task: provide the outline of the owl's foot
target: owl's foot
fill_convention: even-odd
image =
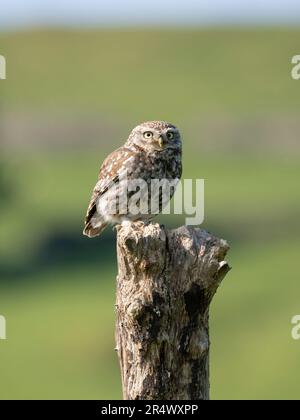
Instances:
[[[121,230],[122,225],[121,224],[117,224],[113,226],[112,229],[113,231],[118,232],[119,232],[120,228]]]
[[[129,227],[131,226],[133,222],[129,220],[124,220],[122,221],[120,226],[123,227]]]
[[[136,221],[135,224],[138,228],[144,228],[147,224],[147,222],[143,221],[139,220],[141,221]]]
[[[113,229],[117,231],[117,232],[122,228],[129,228],[133,226],[133,225],[138,229],[142,229],[146,226],[150,225],[151,224],[151,220],[139,220],[135,221],[129,220],[124,220],[119,224],[115,225]]]

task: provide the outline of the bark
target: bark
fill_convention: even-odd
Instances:
[[[222,280],[230,269],[224,258],[229,248],[227,242],[197,228],[183,227],[176,230],[169,231],[157,224],[146,224],[140,223],[122,225],[118,230],[118,268],[116,309],[117,313],[116,330],[117,351],[120,362],[124,400],[209,400],[209,306]]]

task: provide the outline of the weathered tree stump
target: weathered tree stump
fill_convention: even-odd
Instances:
[[[222,280],[230,269],[224,259],[229,247],[226,242],[198,228],[182,227],[176,230],[169,231],[157,224],[146,224],[140,223],[124,225],[118,229],[118,266],[116,310],[117,310],[116,333],[117,350],[120,362],[124,400],[209,400],[209,306]]]

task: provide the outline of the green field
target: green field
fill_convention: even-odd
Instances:
[[[168,119],[180,126],[184,139],[184,178],[205,178],[205,228],[227,239],[232,247],[227,259],[233,268],[216,296],[211,313],[211,391],[213,399],[275,399],[300,398],[298,381],[300,343],[291,339],[291,317],[300,312],[298,275],[300,192],[299,137],[300,83],[290,79],[291,57],[299,52],[300,31],[283,29],[259,30],[104,31],[47,31],[0,34],[0,54],[6,55],[9,79],[0,82],[0,314],[6,316],[8,340],[0,342],[0,399],[55,398],[87,399],[122,398],[117,359],[114,350],[114,301],[116,266],[114,232],[110,230],[101,238],[89,240],[81,236],[83,218],[100,163],[108,152],[121,143],[135,124],[145,119]],[[182,216],[163,217],[157,219],[171,227],[185,223]]]

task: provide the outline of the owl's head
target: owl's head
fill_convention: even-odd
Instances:
[[[161,121],[149,121],[141,124],[135,128],[131,133],[127,141],[126,146],[129,147],[136,146],[140,148],[149,153],[154,152],[161,152],[172,149],[177,151],[181,151],[181,137],[178,129],[173,125],[169,123]]]

